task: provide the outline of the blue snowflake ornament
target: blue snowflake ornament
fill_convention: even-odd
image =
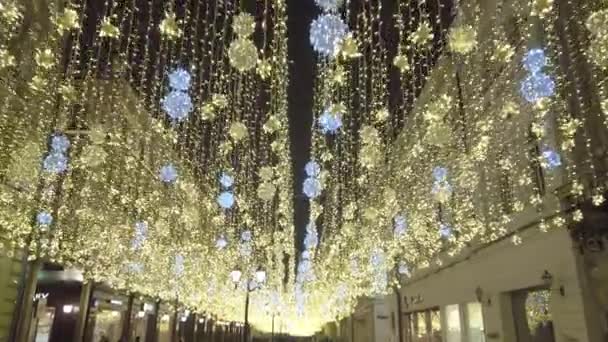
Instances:
[[[547,147],[542,150],[541,155],[544,161],[544,164],[548,170],[552,170],[562,165],[560,154],[555,151]]]
[[[310,29],[310,42],[316,52],[326,57],[335,57],[338,53],[341,44],[348,32],[348,27],[338,15],[332,14],[323,14],[313,20]]]
[[[36,218],[37,224],[42,227],[47,227],[51,225],[53,221],[53,217],[49,212],[45,211],[41,211],[37,214]]]
[[[549,76],[541,72],[531,74],[522,80],[520,87],[520,91],[525,100],[531,103],[535,103],[544,98],[550,97],[554,95],[555,91],[555,83],[553,79]]]
[[[524,68],[531,73],[536,73],[542,70],[547,64],[547,58],[543,49],[539,48],[535,48],[527,51],[523,58],[522,63]]]
[[[191,74],[186,70],[181,68],[177,68],[170,73],[168,77],[169,79],[169,84],[172,89],[182,91],[187,91],[190,87],[191,78]]]
[[[171,119],[178,122],[184,120],[193,110],[193,104],[190,96],[186,93],[179,91],[174,90],[168,93],[162,100],[162,105],[163,109]]]
[[[160,169],[159,176],[160,180],[164,182],[165,183],[170,184],[174,183],[177,179],[178,178],[178,174],[177,170],[173,164],[170,163],[165,165]]]
[[[304,181],[303,186],[303,191],[304,193],[309,199],[313,199],[318,197],[321,193],[322,189],[320,181],[314,178],[309,177]]]
[[[224,209],[230,209],[234,206],[235,202],[235,198],[233,193],[232,192],[224,191],[217,197],[217,202],[220,207]]]
[[[342,122],[340,114],[332,113],[330,110],[326,109],[323,113],[318,119],[318,123],[321,128],[322,134],[336,134],[342,126]]]
[[[48,172],[56,174],[60,174],[66,171],[68,166],[68,159],[63,153],[59,152],[52,152],[48,155],[47,155],[43,162],[43,169]]]
[[[61,134],[55,134],[51,139],[51,148],[53,152],[58,153],[66,153],[67,151],[70,146],[70,142],[68,138],[65,135]]]
[[[318,177],[320,173],[321,169],[320,165],[315,161],[309,161],[305,166],[305,171],[308,177]]]

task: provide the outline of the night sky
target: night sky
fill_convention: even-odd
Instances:
[[[315,71],[315,57],[309,41],[309,25],[319,12],[313,0],[287,0],[288,22],[288,50],[290,62],[289,68],[290,76],[288,95],[290,134],[294,176],[295,246],[298,251],[303,249],[303,242],[308,214],[308,199],[302,194],[301,185],[305,177],[304,170],[305,165],[309,158],[311,145],[311,134],[313,99],[313,82]]]

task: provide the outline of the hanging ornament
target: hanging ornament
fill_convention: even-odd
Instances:
[[[177,179],[178,178],[178,174],[177,170],[173,164],[170,163],[165,165],[160,169],[159,176],[160,180],[164,182],[165,183],[170,184],[174,183]]]
[[[162,21],[159,26],[160,31],[163,36],[169,39],[173,39],[177,38],[181,36],[182,32],[178,24],[175,13],[167,12],[164,19]]]
[[[240,38],[233,41],[230,46],[228,52],[230,63],[232,66],[240,72],[245,72],[255,68],[258,62],[258,51],[255,45],[250,39]]]
[[[234,178],[225,172],[221,174],[220,179],[220,184],[225,188],[231,188],[234,183]]]
[[[545,169],[549,170],[553,170],[561,166],[562,164],[560,155],[555,151],[552,149],[548,147],[544,147],[541,153],[541,164]]]
[[[462,25],[452,29],[449,36],[449,44],[451,51],[461,54],[467,54],[471,52],[475,47],[477,43],[476,32],[472,26],[468,25]]]
[[[333,111],[332,108],[327,108],[323,113],[318,119],[318,123],[321,128],[322,134],[333,134],[337,133],[342,126],[341,114]]]
[[[321,169],[320,165],[315,161],[309,161],[305,166],[305,171],[308,177],[317,177],[320,175]]]
[[[325,57],[335,57],[339,53],[341,45],[348,32],[348,27],[339,16],[332,14],[324,14],[314,19],[311,25],[310,32],[310,41],[315,51]]]
[[[258,197],[263,200],[266,201],[270,201],[275,198],[274,197],[276,192],[276,186],[273,184],[269,182],[264,182],[259,185],[257,192]]]
[[[177,90],[185,92],[185,91],[189,90],[191,81],[191,74],[183,68],[177,68],[170,73],[168,77],[169,79],[169,85],[173,90]]]
[[[220,207],[224,209],[230,209],[234,206],[235,202],[235,198],[233,193],[228,191],[223,191],[225,192],[221,192],[217,199],[217,202]]]
[[[119,37],[120,36],[120,32],[118,28],[119,27],[114,26],[112,23],[110,18],[104,18],[102,21],[101,25],[100,34],[99,32],[100,37],[106,37],[115,39]]]
[[[530,50],[526,52],[523,58],[522,62],[524,69],[531,73],[536,73],[541,71],[547,64],[547,58],[543,49],[536,48]]]
[[[51,225],[53,221],[53,217],[52,216],[49,212],[45,211],[39,211],[36,217],[36,221],[39,226],[45,228]]]
[[[550,97],[554,95],[555,91],[555,83],[551,77],[541,72],[528,75],[522,82],[520,87],[520,91],[525,100],[530,103],[536,103],[544,98]]]
[[[315,0],[316,5],[321,8],[324,12],[334,12],[338,11],[343,4],[343,0]]]
[[[232,27],[235,34],[240,38],[247,38],[253,34],[255,30],[255,19],[248,13],[243,12],[238,15],[234,17]]]
[[[308,178],[304,181],[303,186],[303,191],[306,196],[310,199],[314,199],[321,195],[322,187],[320,181],[314,178]]]
[[[60,153],[66,153],[70,146],[70,142],[68,138],[65,135],[61,134],[57,134],[51,137],[51,149],[53,152]]]
[[[453,234],[453,232],[452,227],[447,224],[443,223],[440,223],[439,228],[439,233],[442,238],[446,239],[450,238]]]
[[[62,153],[52,151],[44,160],[43,163],[43,169],[47,172],[56,174],[60,174],[66,171],[68,166],[68,158]]]
[[[173,90],[162,99],[162,103],[163,109],[168,115],[171,119],[178,122],[184,120],[189,114],[193,109],[193,105],[190,97],[188,94],[181,91]]]
[[[423,20],[418,27],[411,36],[411,40],[413,44],[417,45],[419,47],[424,47],[430,41],[434,38],[433,32],[428,20]]]
[[[232,139],[234,142],[238,142],[242,140],[247,137],[248,133],[247,126],[246,126],[241,122],[235,122],[233,123],[232,123],[229,130],[229,134]]]
[[[56,18],[55,23],[57,29],[61,34],[65,31],[69,31],[73,29],[79,28],[80,26],[78,21],[79,17],[78,13],[74,10],[70,8],[66,8],[63,13]]]

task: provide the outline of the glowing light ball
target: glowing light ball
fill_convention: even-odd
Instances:
[[[193,109],[193,104],[191,98],[188,94],[181,91],[173,90],[166,95],[161,101],[163,109],[172,120],[177,121],[181,121],[185,119]]]
[[[520,91],[525,100],[531,103],[535,103],[544,98],[553,96],[555,92],[555,83],[553,79],[549,76],[543,73],[537,73],[531,74],[522,80]]]
[[[245,242],[248,242],[252,240],[252,232],[250,230],[246,230],[241,233],[241,240]]]
[[[68,138],[65,135],[61,134],[56,134],[58,135],[54,135],[51,139],[51,148],[53,152],[59,153],[63,153],[67,152],[67,151],[70,146],[70,142]]]
[[[436,182],[443,182],[447,181],[447,175],[448,173],[447,168],[439,166],[433,169],[433,177]]]
[[[547,65],[547,58],[543,49],[536,48],[527,51],[523,58],[522,64],[525,69],[531,73],[536,73],[540,71],[544,67]]]
[[[308,177],[315,177],[319,176],[321,169],[319,165],[316,161],[310,161],[306,164],[305,169],[305,171]]]
[[[230,46],[228,52],[230,64],[236,69],[240,72],[248,71],[256,67],[258,60],[258,51],[255,45],[252,40],[246,39],[241,39],[241,38],[233,41]]]
[[[310,199],[313,199],[318,197],[321,193],[322,189],[320,181],[314,178],[308,178],[304,181],[303,186],[303,191],[306,196]]]
[[[220,177],[220,184],[225,188],[230,188],[234,183],[234,178],[228,174],[226,173],[222,173],[222,174]]]
[[[439,227],[439,232],[441,237],[444,238],[448,238],[452,236],[453,232],[452,227],[444,223],[441,223]]]
[[[216,248],[219,250],[221,250],[227,247],[228,243],[227,239],[222,235],[216,241]]]
[[[336,134],[342,126],[341,114],[333,113],[327,109],[323,113],[318,119],[318,123],[321,128],[322,134]]]
[[[315,0],[316,5],[326,12],[334,12],[338,10],[342,5],[343,4],[343,0]]]
[[[62,173],[66,171],[68,166],[68,159],[63,153],[53,152],[44,158],[43,165],[43,169],[48,172],[56,174]]]
[[[235,203],[235,198],[233,193],[231,192],[226,191],[221,193],[220,194],[217,199],[217,202],[220,207],[224,209],[229,209],[233,207]]]
[[[178,68],[171,72],[168,77],[169,79],[169,84],[171,88],[175,90],[186,91],[190,88],[191,76],[189,72],[182,68]]]
[[[38,225],[43,227],[47,227],[52,224],[53,220],[52,216],[49,212],[45,211],[41,211],[36,215],[36,220]]]
[[[394,236],[397,237],[401,237],[405,235],[407,231],[408,225],[406,217],[402,215],[399,215],[395,217],[394,222],[394,227],[393,225],[394,231]]]
[[[177,179],[178,178],[178,174],[177,170],[173,164],[170,163],[165,165],[160,169],[159,176],[160,180],[164,182],[165,183],[170,184],[174,183]]]
[[[341,44],[348,32],[348,27],[338,15],[330,14],[324,14],[314,19],[311,25],[310,32],[310,42],[314,50],[315,51],[325,57],[334,57],[338,54]]]
[[[544,162],[543,164],[547,169],[552,170],[562,165],[561,158],[559,154],[555,151],[549,148],[544,148],[541,154]]]

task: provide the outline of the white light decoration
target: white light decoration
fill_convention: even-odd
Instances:
[[[240,270],[234,270],[230,272],[230,277],[232,282],[234,283],[238,283],[240,280],[242,273]]]
[[[255,274],[255,278],[258,284],[263,284],[266,280],[266,273],[264,270],[260,269],[261,270],[257,270]]]
[[[343,0],[315,0],[316,5],[326,12],[334,12],[339,10],[339,9],[343,4]]]
[[[137,313],[137,317],[140,318],[146,317],[144,316],[146,315],[145,311],[140,311]]]
[[[75,308],[74,305],[69,305],[63,305],[62,309],[63,313],[68,314],[69,314],[73,313]]]
[[[175,183],[178,177],[178,173],[176,167],[171,163],[169,163],[160,168],[159,177],[164,183],[170,184]]]
[[[348,27],[338,15],[332,14],[323,14],[318,17],[312,22],[310,30],[310,41],[315,51],[321,55],[327,57],[335,57],[339,52],[341,43],[348,33]]]
[[[228,191],[221,192],[217,199],[217,202],[221,208],[226,209],[230,209],[234,206],[235,202],[235,198],[233,193]]]
[[[53,221],[53,217],[52,216],[49,212],[45,211],[42,211],[37,214],[36,219],[38,225],[42,227],[47,227],[51,225]]]
[[[52,151],[44,160],[43,165],[44,170],[50,173],[60,174],[66,171],[68,166],[68,158],[62,153]]]
[[[228,52],[230,64],[236,69],[240,72],[248,71],[255,68],[258,62],[258,51],[253,41],[246,39],[240,38],[233,41],[230,46]]]
[[[321,195],[322,190],[322,186],[319,180],[314,178],[306,178],[303,184],[303,191],[306,196],[311,199],[314,199]]]
[[[177,90],[184,92],[190,88],[191,76],[189,72],[182,68],[178,68],[171,72],[168,77],[169,79],[169,85],[172,89]]]
[[[69,140],[65,135],[61,134],[55,134],[51,139],[51,149],[53,152],[60,153],[66,153],[70,146],[71,145]]]
[[[323,113],[318,119],[318,123],[321,128],[322,134],[335,134],[339,131],[342,126],[341,114],[332,112],[330,109],[326,109]]]
[[[216,241],[216,248],[219,250],[221,250],[227,247],[228,243],[227,239],[222,234]]]
[[[168,93],[162,100],[162,105],[163,109],[172,120],[178,122],[182,121],[187,118],[189,114],[193,111],[194,107],[190,96],[186,93],[181,91],[173,90]]]

